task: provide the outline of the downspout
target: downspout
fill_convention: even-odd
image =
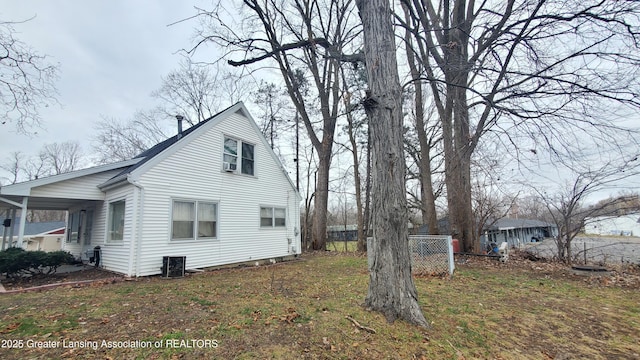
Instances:
[[[142,209],[144,202],[144,188],[138,181],[133,179],[129,174],[126,180],[137,188],[134,204],[135,208],[134,210],[133,233],[130,254],[130,274],[137,276],[139,276],[140,272],[141,249],[142,245],[141,237],[142,231]],[[133,263],[134,255],[136,260],[135,269],[135,273],[132,273],[133,269]]]

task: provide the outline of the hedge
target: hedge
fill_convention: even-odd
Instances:
[[[7,277],[15,277],[27,274],[33,275],[44,274],[51,274],[56,272],[59,266],[66,264],[70,264],[75,262],[73,255],[64,251],[47,252],[41,251],[26,251],[21,248],[12,247],[0,252],[0,273],[6,273]]]

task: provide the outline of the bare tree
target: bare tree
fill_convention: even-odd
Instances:
[[[13,26],[19,23],[0,21],[0,125],[12,124],[19,133],[30,133],[33,127],[39,126],[41,121],[39,109],[55,102],[57,93],[54,82],[57,78],[58,66],[48,63],[47,57],[36,52],[27,45],[15,37],[16,32]]]
[[[272,149],[276,148],[275,143],[278,138],[278,134],[286,121],[284,113],[288,110],[283,96],[288,96],[286,90],[282,90],[274,83],[262,81],[254,93],[254,102],[262,107],[262,115],[258,117],[262,120],[259,125],[263,134],[265,135]]]
[[[208,67],[194,64],[187,58],[184,58],[180,63],[180,69],[171,72],[162,78],[162,84],[160,88],[152,93],[152,96],[160,100],[162,103],[161,109],[163,109],[167,118],[172,118],[179,113],[191,126],[207,119],[221,109],[225,99],[218,90],[221,79],[218,79],[218,72],[212,73]]]
[[[80,145],[77,141],[66,141],[68,142],[46,144],[42,149],[39,156],[44,162],[49,170],[49,174],[56,175],[73,171],[79,169],[82,165],[83,157]]]
[[[158,108],[146,111],[137,111],[130,120],[120,121],[116,119],[104,117],[97,124],[97,133],[94,138],[93,144],[93,148],[98,157],[97,160],[100,163],[108,163],[116,161],[122,161],[130,159],[169,137],[171,133],[165,129],[170,126],[164,125],[170,121],[164,117],[164,110]]]
[[[8,179],[10,184],[14,184],[18,182],[20,178],[20,174],[23,168],[24,164],[24,154],[19,151],[15,151],[10,153],[8,160],[4,163],[0,165],[0,168],[8,172],[12,177]]]
[[[211,41],[228,50],[227,57],[240,53],[243,59],[227,61],[234,66],[247,66],[259,63],[267,66],[274,65],[282,77],[290,97],[307,130],[308,136],[318,156],[318,167],[313,220],[313,249],[326,249],[326,233],[329,175],[334,135],[342,97],[340,75],[341,61],[349,59],[343,55],[348,44],[358,37],[359,33],[353,19],[354,6],[351,0],[332,1],[325,5],[312,0],[288,1],[266,0],[244,0],[243,4],[248,11],[240,24],[233,23],[233,15],[220,4],[212,11],[201,11],[201,17],[207,20],[207,30],[202,35],[202,40],[196,47]],[[321,121],[316,121],[314,109],[318,109]]]
[[[637,49],[639,3],[626,1],[571,0],[567,1],[541,0],[534,1],[518,0],[479,2],[463,0],[444,0],[438,4],[416,0],[401,0],[409,18],[398,17],[398,21],[412,33],[415,44],[412,48],[424,66],[421,77],[429,82],[443,130],[446,176],[450,217],[455,232],[461,237],[465,251],[477,249],[477,242],[473,235],[473,220],[471,196],[471,170],[472,156],[482,137],[491,132],[499,132],[511,154],[517,155],[544,147],[553,149],[560,162],[581,153],[579,134],[599,139],[603,143],[616,144],[621,132],[627,131],[618,121],[621,117],[610,110],[617,107],[638,109],[638,75],[640,60]]]
[[[584,204],[594,193],[608,189],[615,188],[616,183],[639,174],[640,165],[637,160],[637,154],[632,160],[609,162],[601,166],[586,165],[581,170],[571,169],[573,178],[560,188],[554,191],[545,191],[535,187],[534,190],[543,201],[558,229],[558,233],[554,240],[556,244],[558,258],[568,263],[573,262],[572,241],[585,227],[588,223],[590,218],[597,216],[616,216],[619,208],[618,204],[623,204],[630,200],[626,197],[611,198],[607,201],[601,201],[594,205],[589,207]]]
[[[388,321],[399,319],[425,327],[429,326],[418,304],[417,293],[412,277],[408,240],[408,218],[405,191],[405,161],[403,153],[403,129],[402,92],[400,87],[390,4],[388,0],[356,0],[363,24],[364,46],[369,88],[364,104],[369,121],[373,164],[373,240],[369,252],[370,284],[365,302],[366,306],[384,314]]]

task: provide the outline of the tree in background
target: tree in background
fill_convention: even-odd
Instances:
[[[390,4],[389,0],[356,0],[363,24],[364,40],[364,50],[366,62],[368,85],[367,97],[363,103],[369,122],[370,129],[373,167],[372,178],[372,203],[373,239],[370,247],[369,264],[370,280],[365,305],[384,314],[388,321],[399,319],[424,327],[429,326],[418,304],[417,293],[411,272],[411,263],[408,243],[408,218],[406,201],[405,160],[403,153],[403,127],[402,92],[399,80],[395,43]]]
[[[582,165],[581,170],[576,167],[570,170],[572,175],[566,183],[553,191],[543,190],[536,186],[532,188],[544,204],[558,229],[558,235],[554,238],[556,245],[558,259],[570,264],[574,259],[572,244],[573,239],[584,230],[590,218],[606,216],[619,216],[620,209],[629,206],[633,207],[633,197],[627,197],[623,196],[601,201],[591,206],[586,206],[585,202],[589,196],[601,191],[614,188],[619,181],[640,175],[640,163],[635,155],[631,160],[613,160],[601,166],[594,166],[590,164]]]
[[[118,161],[122,161],[131,159],[158,143],[170,137],[171,133],[167,130],[168,126],[164,111],[157,108],[149,110],[136,112],[131,119],[121,121],[117,119],[104,117],[97,124],[96,129],[97,133],[94,138],[93,147],[97,157],[97,162],[104,164]]]
[[[236,14],[238,9],[230,9],[228,3],[218,2],[211,11],[201,11],[200,18],[203,22],[200,41],[192,51],[211,41],[226,51],[225,59],[239,54],[240,60],[232,59],[227,62],[233,66],[243,67],[263,65],[274,66],[282,79],[293,104],[305,127],[318,159],[318,166],[314,200],[312,249],[324,250],[326,246],[327,213],[329,190],[329,177],[336,125],[342,101],[340,69],[343,61],[348,60],[343,54],[351,49],[360,33],[354,20],[354,6],[351,0],[333,1],[321,4],[315,1],[303,0],[293,2],[270,0],[243,0],[244,11],[241,21]]]
[[[0,21],[0,125],[13,125],[17,132],[25,134],[33,132],[41,123],[39,108],[48,106],[56,101],[57,92],[54,84],[58,74],[58,66],[47,62],[47,57],[38,53],[15,37],[16,32],[14,28],[15,22]]]
[[[565,162],[580,155],[585,149],[580,146],[582,137],[598,139],[601,146],[619,146],[619,139],[630,134],[619,122],[625,119],[624,111],[637,111],[640,105],[637,95],[640,87],[637,16],[640,12],[640,3],[629,1],[572,0],[568,1],[540,0],[535,1],[519,0],[480,2],[461,0],[445,0],[439,3],[411,0],[401,0],[407,17],[396,17],[412,35],[414,45],[409,47],[422,64],[421,80],[428,82],[442,127],[448,207],[453,232],[461,238],[464,251],[478,250],[478,240],[474,235],[471,177],[472,156],[480,141],[488,134],[499,134],[507,152],[517,161],[529,151],[537,152],[542,148],[551,149],[555,162]]]
[[[121,120],[103,116],[102,120],[98,122],[93,143],[93,149],[97,156],[96,161],[103,164],[131,159],[153,146],[176,134],[177,130],[176,115],[182,115],[186,121],[185,129],[209,118],[224,108],[243,99],[244,91],[250,81],[238,79],[237,74],[228,71],[212,72],[211,68],[191,63],[187,58],[180,63],[180,68],[163,77],[162,86],[151,95],[161,102],[156,108],[137,110],[130,119]]]

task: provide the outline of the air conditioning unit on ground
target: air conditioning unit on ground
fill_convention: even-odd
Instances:
[[[223,167],[224,171],[229,172],[235,172],[237,166],[238,165],[227,162],[223,162]]]
[[[162,276],[166,278],[177,277],[183,277],[185,273],[186,263],[186,256],[163,256]]]

